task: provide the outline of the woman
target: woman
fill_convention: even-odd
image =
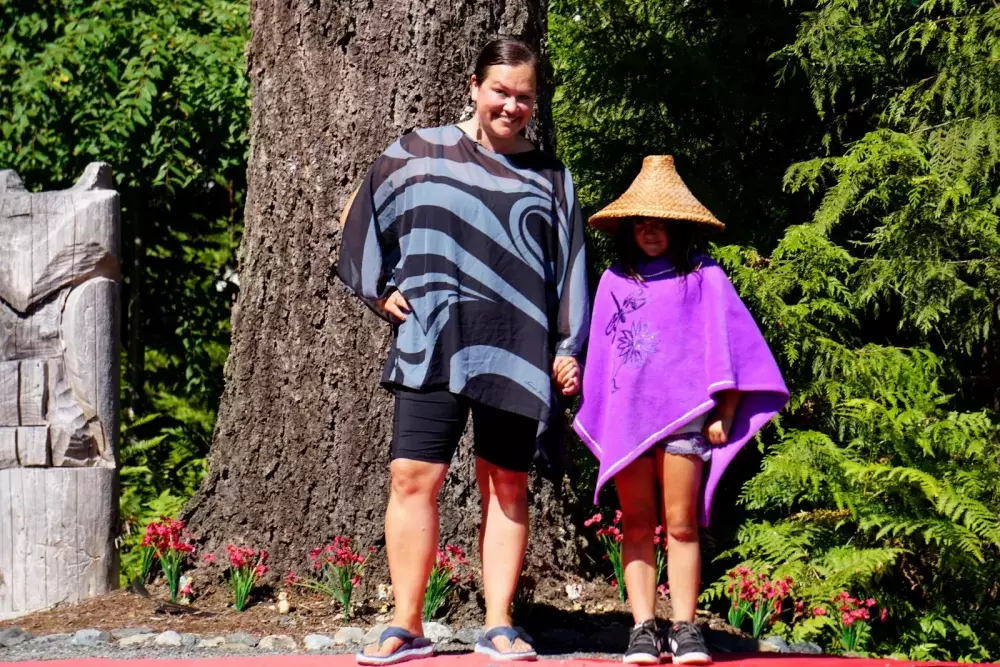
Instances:
[[[511,626],[510,610],[528,540],[527,478],[538,434],[544,430],[556,390],[569,397],[580,389],[580,369],[575,358],[584,342],[589,320],[583,244],[583,224],[570,173],[558,160],[539,151],[521,135],[531,117],[536,99],[538,57],[518,40],[504,39],[487,44],[478,58],[469,86],[475,109],[472,119],[457,125],[417,130],[400,138],[376,160],[345,214],[338,275],[362,300],[394,326],[394,336],[381,383],[396,394],[391,457],[391,487],[384,532],[395,601],[394,621],[380,639],[357,656],[361,664],[389,664],[432,654],[434,648],[422,636],[421,612],[427,579],[434,563],[439,537],[437,497],[470,412],[473,420],[477,477],[482,497],[481,548],[486,614],[484,634],[475,649],[497,660],[534,659],[534,649]]]

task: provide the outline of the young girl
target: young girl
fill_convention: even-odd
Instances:
[[[725,469],[742,446],[783,407],[789,396],[774,359],[755,323],[720,267],[695,249],[698,231],[724,228],[688,191],[668,156],[649,156],[627,193],[590,219],[590,225],[617,238],[619,261],[602,276],[594,306],[581,407],[573,427],[600,462],[595,501],[602,485],[614,478],[622,510],[624,580],[635,623],[624,662],[632,664],[657,664],[668,651],[675,664],[711,664],[711,659],[699,628],[694,623],[700,581],[699,512],[702,525],[707,525],[713,493]],[[654,534],[661,506],[667,531],[668,571],[673,618],[663,647],[655,619],[656,576]]]

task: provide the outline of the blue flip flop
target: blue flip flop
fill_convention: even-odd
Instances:
[[[423,637],[418,637],[399,627],[388,627],[380,636],[378,643],[380,648],[388,639],[396,638],[404,641],[398,650],[387,656],[373,656],[364,654],[363,651],[356,654],[356,661],[362,665],[391,665],[432,656],[435,652],[431,641]]]
[[[534,649],[520,652],[511,651],[505,652],[500,651],[493,645],[493,639],[500,637],[506,638],[511,645],[518,639],[530,644],[529,639],[517,630],[508,626],[498,626],[488,631],[480,637],[475,646],[475,652],[486,655],[493,660],[500,661],[533,661],[537,659],[537,654]]]

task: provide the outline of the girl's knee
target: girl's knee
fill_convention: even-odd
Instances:
[[[698,542],[699,532],[697,517],[697,511],[692,507],[683,507],[671,508],[667,507],[667,533],[671,539],[681,542]]]
[[[622,511],[622,525],[628,539],[633,540],[651,541],[654,535],[657,523],[657,510],[655,505],[650,503],[639,503],[630,506]]]

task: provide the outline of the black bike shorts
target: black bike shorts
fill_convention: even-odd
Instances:
[[[471,412],[473,423],[474,449],[476,456],[503,469],[518,472],[528,472],[533,461],[538,424],[536,420],[485,405],[445,390],[419,391],[396,387],[395,392],[395,410],[391,451],[391,459],[406,459],[434,463],[450,464]]]

